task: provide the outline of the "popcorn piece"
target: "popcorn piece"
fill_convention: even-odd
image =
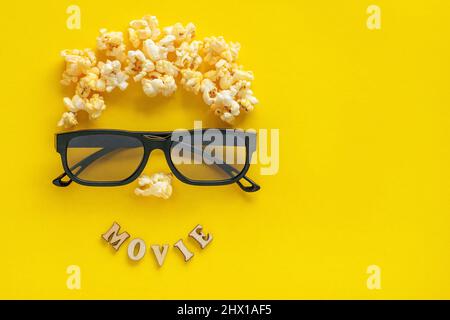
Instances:
[[[231,64],[226,61],[227,60],[221,59],[215,64],[217,75],[216,73],[217,80],[218,78],[220,88],[223,89],[229,89],[234,82],[233,75],[232,77],[231,70]]]
[[[120,61],[116,60],[113,61],[107,60],[107,63],[99,62],[98,67],[100,71],[101,78],[104,82],[106,86],[106,91],[111,92],[114,88],[118,87],[123,92],[128,86],[127,81],[129,77],[126,73],[121,70],[121,65]]]
[[[203,76],[204,78],[201,89],[205,103],[209,104],[216,115],[226,122],[231,124],[240,113],[241,109],[249,113],[259,101],[253,96],[253,91],[250,90],[251,82],[254,78],[252,71],[245,71],[242,67],[237,65],[235,62],[231,63],[225,59],[221,59],[215,63],[215,69],[206,72]],[[222,91],[217,91],[216,82]]]
[[[249,81],[241,80],[232,86],[231,86],[229,90],[223,90],[217,93],[216,99],[213,99],[214,102],[211,106],[211,110],[224,121],[231,124],[240,113],[241,109],[247,112],[253,111],[254,107],[259,101],[253,96],[253,92],[250,88],[251,84]]]
[[[232,70],[233,76],[233,81],[235,82],[243,80],[248,81],[253,81],[254,79],[254,77],[253,72],[249,71],[245,71],[239,68],[235,68]]]
[[[90,69],[87,73],[87,75],[80,79],[80,80],[77,84],[76,90],[76,94],[83,98],[87,98],[91,93],[92,91],[103,92],[105,91],[110,92],[116,87],[118,87],[122,90],[126,89],[128,85],[127,81],[128,77],[121,69],[121,63],[117,60],[112,61],[108,60],[105,62],[99,62],[98,67],[94,67]]]
[[[251,85],[251,82],[242,80],[235,83],[235,84],[230,87],[230,90],[233,94],[233,96],[239,95],[237,94],[242,90],[248,89]]]
[[[108,32],[107,29],[100,29],[100,36],[97,37],[97,48],[105,52],[108,57],[113,57],[120,61],[124,61],[126,57],[126,47],[124,43],[123,36],[122,32],[114,32],[112,31]]]
[[[194,41],[190,43],[184,41],[176,51],[176,58],[175,65],[181,68],[197,70],[201,64],[203,60],[199,53],[203,46],[203,41]]]
[[[124,69],[129,75],[133,76],[134,81],[138,82],[142,80],[148,73],[154,71],[155,67],[152,61],[146,58],[143,52],[139,50],[134,51],[128,51],[128,66]]]
[[[153,40],[149,39],[144,41],[143,47],[143,51],[148,58],[154,62],[158,61],[159,60],[167,60],[167,56],[169,51],[169,49],[160,45],[156,44]]]
[[[156,62],[156,71],[162,74],[171,75],[169,76],[175,77],[178,75],[179,71],[170,61],[164,60],[160,60]]]
[[[173,52],[177,49],[175,49],[175,45],[174,43],[176,39],[176,37],[172,35],[168,35],[166,36],[158,42],[158,45],[168,50],[166,51],[169,52]]]
[[[85,100],[78,95],[74,95],[72,99],[65,97],[63,100],[64,104],[70,112],[75,113],[85,108]]]
[[[159,22],[155,16],[145,16],[139,20],[134,20],[129,23],[130,28],[128,29],[129,35],[129,39],[134,48],[138,48],[141,44],[142,41],[149,39],[156,40],[160,36],[161,32],[159,28]]]
[[[61,83],[64,85],[69,85],[78,81],[80,77],[86,75],[87,71],[95,65],[97,60],[94,52],[90,49],[86,49],[82,50],[75,49],[73,50],[63,50],[60,55],[65,59],[66,67],[63,73]]]
[[[203,77],[206,79],[208,79],[213,82],[216,83],[219,77],[218,72],[216,69],[212,69],[214,70],[210,70],[203,74]]]
[[[60,127],[69,128],[74,126],[78,124],[78,122],[76,118],[76,114],[72,112],[65,112],[57,124]]]
[[[235,63],[230,63],[224,59],[220,59],[215,65],[215,69],[208,71],[205,75],[205,77],[215,82],[218,81],[220,88],[225,90],[228,89],[235,83],[242,80],[249,81],[253,81],[254,77],[252,72],[243,70],[241,66],[239,66]]]
[[[224,59],[229,62],[234,62],[237,60],[240,49],[240,44],[231,42],[227,43],[223,37],[212,37],[208,38],[205,38],[204,43],[204,51],[203,49],[205,55],[204,60],[207,63],[211,65],[215,65],[219,60]]]
[[[143,46],[143,50],[146,56],[154,62],[161,60],[168,60],[168,52],[174,52],[175,50],[174,42],[176,37],[169,35],[162,39],[157,43],[151,39],[145,40]]]
[[[168,75],[162,75],[156,72],[151,75],[152,79],[143,79],[142,84],[143,90],[146,95],[150,97],[154,97],[160,94],[166,97],[170,96],[175,92],[177,88],[175,80],[172,76]]]
[[[230,124],[234,121],[235,117],[240,114],[240,106],[238,102],[234,100],[234,92],[230,90],[223,90],[218,93],[213,105],[211,105],[211,108],[214,112],[217,115],[224,121]]]
[[[177,86],[174,77],[173,77],[169,75],[165,75],[161,77],[164,85],[161,91],[161,94],[166,97],[170,96],[177,90]]]
[[[164,30],[165,34],[174,36],[176,40],[174,41],[178,44],[180,44],[183,42],[191,42],[192,40],[195,36],[196,28],[194,24],[190,23],[185,26],[187,27],[185,27],[180,23],[176,23],[175,25],[164,28]]]
[[[156,40],[161,34],[161,32],[159,28],[159,22],[155,16],[151,16],[147,15],[142,18],[145,20],[146,20],[149,26],[152,31],[152,35],[151,39]]]
[[[253,96],[253,91],[250,89],[251,83],[243,80],[236,83],[236,84],[232,86],[231,91],[236,93],[235,94],[236,98],[241,107],[244,111],[249,112],[253,110],[255,105],[259,102],[256,97]]]
[[[141,19],[142,20],[134,20],[130,22],[130,28],[128,28],[129,39],[134,48],[138,48],[141,44],[141,40],[145,40],[150,38],[152,33],[146,21]]]
[[[204,79],[201,84],[201,88],[200,89],[203,94],[203,99],[206,104],[210,106],[214,104],[218,91],[216,85],[209,79]]]
[[[156,79],[143,79],[142,82],[142,87],[145,94],[149,97],[155,97],[160,93],[162,88],[164,85],[163,81],[159,78],[154,78]]]
[[[91,94],[91,91],[96,91],[101,92],[105,91],[105,81],[99,78],[100,70],[96,67],[92,67],[87,73],[77,84],[75,93],[81,97],[86,98]]]
[[[253,111],[254,107],[254,105],[258,103],[258,101],[255,97],[251,96],[251,98],[246,98],[240,99],[237,101],[240,105],[243,110],[247,112]],[[254,101],[256,102],[253,102]]]
[[[188,91],[193,93],[198,94],[201,88],[201,85],[203,80],[203,76],[201,72],[195,71],[189,69],[185,69],[181,71],[182,76],[181,81],[182,86]]]
[[[173,188],[171,184],[172,182],[172,174],[156,173],[149,177],[149,176],[144,175],[138,178],[138,183],[139,187],[135,189],[135,194],[138,196],[153,196],[165,199],[169,199],[171,197]]]
[[[85,106],[84,110],[89,114],[89,119],[93,120],[99,118],[101,114],[106,108],[103,98],[103,97],[98,94],[94,94],[90,99],[85,102]]]
[[[99,118],[101,114],[106,108],[104,102],[103,97],[98,94],[94,94],[91,98],[84,98],[76,95],[71,99],[67,97],[63,99],[64,103],[69,111],[70,112],[66,112],[60,122],[62,126],[68,124],[77,125],[75,115],[77,112],[82,110],[87,112],[91,120]],[[73,116],[70,114],[72,112]]]

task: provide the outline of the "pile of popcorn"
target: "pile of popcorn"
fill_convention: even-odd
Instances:
[[[139,82],[144,93],[151,98],[160,95],[168,97],[172,95],[180,85],[187,91],[202,95],[204,101],[219,118],[230,124],[242,111],[250,112],[258,102],[250,88],[254,77],[252,72],[244,70],[237,62],[240,47],[238,43],[228,42],[222,37],[209,37],[202,40],[194,40],[196,28],[191,22],[185,26],[180,23],[161,29],[155,16],[145,16],[141,19],[131,21],[128,30],[128,42],[125,41],[123,33],[101,29],[97,41],[97,52],[106,58],[101,62],[92,49],[76,50],[63,50],[61,54],[66,64],[61,83],[75,86],[75,95],[71,98],[67,97],[63,99],[67,110],[57,125],[67,128],[77,125],[77,113],[82,110],[88,113],[90,119],[98,119],[106,107],[102,94],[110,92],[117,88],[122,91],[126,90],[130,81]]]

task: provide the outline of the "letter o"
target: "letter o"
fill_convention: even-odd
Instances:
[[[146,247],[145,243],[142,239],[136,238],[131,241],[128,246],[128,256],[131,260],[136,261],[137,261],[141,260],[144,256],[146,252]],[[139,249],[137,254],[135,254],[135,250],[137,245],[139,245]]]

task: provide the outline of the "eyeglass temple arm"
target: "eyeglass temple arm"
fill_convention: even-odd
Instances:
[[[260,186],[255,182],[246,176],[243,176],[242,179],[246,180],[251,185],[246,186],[242,184],[240,180],[236,181],[236,182],[241,189],[246,192],[255,192],[259,190],[260,190]],[[230,168],[233,170],[228,171],[228,169],[222,168],[225,171],[231,176],[232,171],[234,171],[239,174],[239,171],[227,164],[221,164],[224,166],[232,167]],[[220,166],[222,166],[221,165],[217,165]]]
[[[76,164],[70,168],[71,171],[79,167],[80,168],[76,173],[76,175],[80,174],[83,171],[91,164],[100,158],[104,156],[113,151],[118,150],[115,148],[104,148],[87,157]],[[246,180],[251,185],[245,186],[239,181],[236,182],[241,189],[246,192],[255,192],[259,190],[260,186],[252,180],[245,175],[242,179]],[[65,171],[59,176],[52,181],[55,186],[61,187],[67,187],[72,183],[72,179],[64,180],[62,179],[68,175]],[[213,163],[220,168],[230,176],[233,176],[233,174],[239,174],[239,171],[230,165],[225,163]],[[199,152],[201,151],[193,147],[192,149]]]

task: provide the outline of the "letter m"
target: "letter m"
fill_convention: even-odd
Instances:
[[[102,238],[110,244],[111,244],[113,248],[117,251],[120,247],[130,236],[127,232],[124,232],[120,234],[119,235],[120,225],[115,222],[114,222],[112,226],[107,232],[102,235]]]

